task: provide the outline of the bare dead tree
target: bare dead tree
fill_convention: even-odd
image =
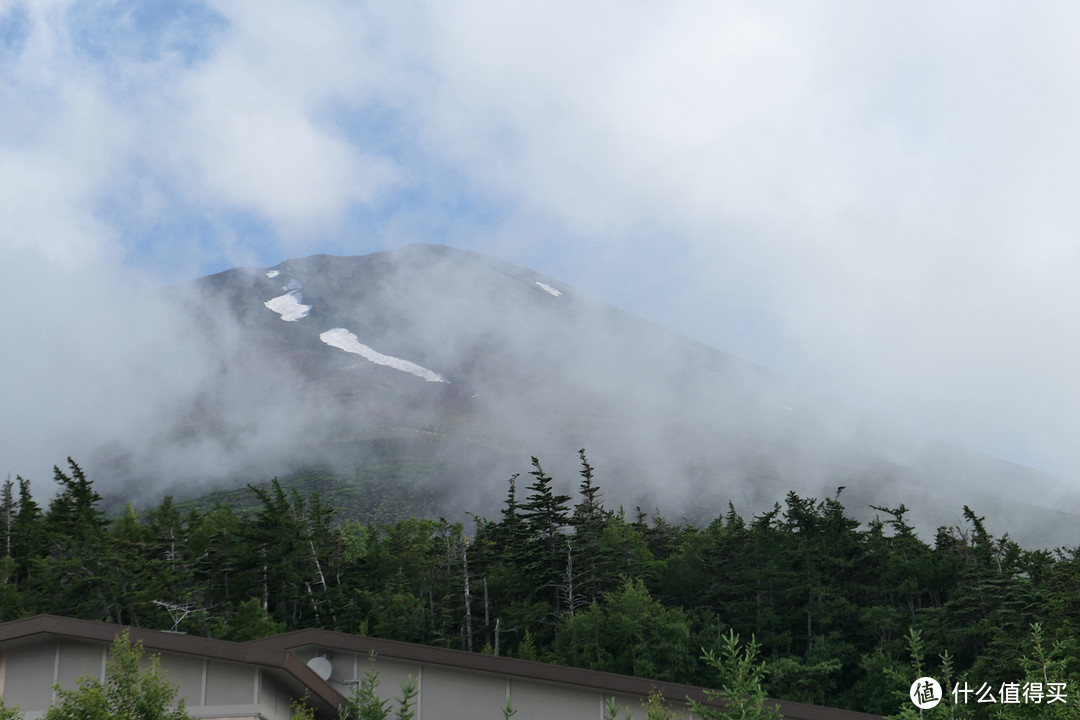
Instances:
[[[469,543],[467,538],[462,538],[461,551],[464,581],[465,619],[467,650],[473,651],[473,639],[470,584],[470,578],[468,566],[467,552]]]

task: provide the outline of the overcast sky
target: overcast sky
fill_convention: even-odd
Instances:
[[[240,265],[264,266],[315,252],[361,254],[422,240],[480,250],[538,270],[638,314],[924,433],[1080,480],[1080,182],[1079,6],[1073,3],[927,2],[401,2],[231,0],[224,2],[0,0],[0,266],[7,292],[0,322],[5,370],[0,378],[0,471],[24,472],[61,462],[81,433],[130,421],[132,402],[119,399],[133,371],[116,359],[153,336],[154,317],[131,293]],[[182,391],[184,378],[161,393]],[[153,378],[153,364],[135,370]]]

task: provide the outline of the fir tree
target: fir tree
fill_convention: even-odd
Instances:
[[[13,492],[14,484],[9,473],[0,491],[0,532],[2,536],[0,540],[0,547],[3,553],[3,557],[12,558],[13,525],[17,510],[17,506]]]
[[[607,514],[603,506],[598,486],[594,482],[594,469],[588,461],[584,448],[579,450],[582,468],[579,472],[582,478],[579,488],[580,502],[574,506],[574,512],[570,521],[575,530],[573,548],[578,559],[579,573],[578,593],[588,602],[595,601],[601,590],[601,564],[600,541]]]
[[[553,479],[544,472],[535,455],[532,459],[533,470],[528,473],[536,479],[528,488],[530,492],[527,501],[522,507],[523,518],[528,535],[528,554],[524,568],[534,574],[536,588],[542,590],[548,588],[554,615],[558,616],[561,611],[561,600],[559,586],[564,568],[563,554],[565,539],[562,530],[568,526],[568,506],[571,496],[554,493],[552,486]]]
[[[745,720],[777,720],[782,717],[778,709],[767,701],[763,685],[767,670],[764,662],[758,660],[759,647],[752,636],[749,645],[741,646],[738,635],[731,631],[722,641],[719,656],[712,650],[706,651],[701,660],[717,671],[717,690],[707,690],[706,694],[710,699],[719,700],[723,703],[723,710],[714,710],[693,699],[689,701],[690,708],[695,715],[706,720],[717,720],[730,717]]]
[[[116,559],[107,529],[109,522],[100,506],[102,498],[79,465],[68,457],[70,475],[54,467],[54,477],[61,490],[50,503],[43,525],[47,551],[39,563],[35,584],[39,592],[50,592],[55,604],[53,611],[89,619],[122,622],[115,568]]]

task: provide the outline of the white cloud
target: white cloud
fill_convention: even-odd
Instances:
[[[332,119],[335,108],[362,105],[370,99],[371,68],[362,39],[354,34],[343,6],[333,3],[278,4],[232,2],[219,8],[228,15],[231,23],[228,38],[210,60],[186,73],[169,93],[167,106],[176,116],[166,121],[166,135],[177,138],[169,156],[192,182],[201,202],[252,211],[277,223],[279,230],[288,231],[339,220],[352,205],[371,202],[396,176],[392,161],[352,144]]]
[[[29,4],[28,35],[1,87],[7,109],[2,125],[9,164],[28,158],[42,185],[49,186],[65,211],[42,213],[44,226],[75,209],[92,213],[113,194],[136,207],[135,192],[154,210],[170,205],[210,217],[226,213],[247,212],[270,223],[279,240],[296,249],[310,248],[322,230],[339,226],[351,208],[373,202],[397,182],[394,162],[378,150],[364,147],[365,137],[349,137],[341,118],[372,100],[372,86],[382,83],[361,34],[356,34],[356,12],[332,2],[271,6],[267,3],[223,4],[224,28],[208,34],[192,58],[174,49],[202,28],[190,26],[190,18],[158,18],[152,39],[160,45],[154,52],[108,45],[115,31],[150,32],[132,25],[131,10],[97,15],[75,11],[82,3]],[[20,223],[22,237],[36,231],[37,223]]]
[[[0,19],[26,7],[31,33],[0,78],[0,262],[37,245],[54,262],[114,262],[124,250],[137,263],[154,218],[177,214],[200,221],[248,213],[275,233],[273,239],[246,237],[226,222],[218,243],[222,257],[249,259],[270,244],[280,253],[322,250],[321,238],[368,231],[348,225],[356,208],[387,208],[418,187],[441,199],[474,196],[506,212],[493,225],[475,229],[489,250],[507,236],[521,255],[555,241],[581,262],[573,281],[595,283],[655,318],[929,430],[990,450],[1004,442],[1031,448],[1031,458],[1055,467],[1080,469],[1071,438],[1080,424],[1080,404],[1071,392],[1080,362],[1076,247],[1080,96],[1075,89],[1077,10],[1066,4],[906,3],[902,5],[735,3],[444,3],[248,2],[210,4],[223,21],[189,54],[170,49],[201,37],[198,23],[168,21],[154,41],[169,51],[89,56],[78,40],[110,29],[76,24],[71,2],[1,3]],[[453,200],[438,208],[410,208],[454,227]],[[667,271],[673,283],[650,294],[620,288],[647,284]],[[395,234],[397,218],[388,210],[384,232]],[[381,112],[391,127],[366,125]],[[758,318],[748,333],[738,317]],[[649,258],[642,268],[623,258]]]
[[[788,338],[783,369],[930,430],[992,451],[1003,434],[1022,438],[1021,444],[1058,447],[1036,455],[1053,466],[1077,465],[1070,438],[1080,416],[1080,404],[1060,399],[1078,366],[1074,243],[1068,242],[1080,225],[1075,203],[1077,98],[1067,70],[1077,62],[1075,10],[1059,4],[1032,12],[1003,5],[799,6],[767,4],[595,5],[589,10],[549,3],[526,6],[481,2],[432,9],[432,65],[443,70],[428,128],[435,143],[493,189],[560,220],[592,246],[639,241],[635,227],[660,227],[672,252],[693,257],[694,276],[684,282],[699,310],[696,327],[707,328],[713,309],[735,301],[765,314]],[[731,279],[745,295],[735,296],[722,286]],[[706,339],[723,348],[730,338],[715,335]]]

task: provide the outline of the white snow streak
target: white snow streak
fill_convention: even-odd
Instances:
[[[561,296],[562,292],[540,281],[536,281],[535,284],[545,291],[554,296],[557,297]]]
[[[358,338],[351,332],[343,328],[334,328],[320,334],[320,338],[324,343],[348,352],[360,355],[373,363],[390,367],[405,372],[413,374],[429,382],[447,382],[440,375],[409,361],[382,354],[359,342]]]
[[[281,287],[287,294],[270,299],[264,303],[267,308],[279,314],[284,321],[293,322],[308,316],[311,306],[302,304],[302,295],[300,291],[303,287],[301,283],[295,279],[291,278]],[[279,270],[273,270],[266,273],[267,278],[274,278],[280,275]]]
[[[302,304],[302,298],[301,294],[297,289],[284,295],[273,298],[264,303],[267,308],[281,315],[283,321],[294,322],[308,315],[311,306]]]

